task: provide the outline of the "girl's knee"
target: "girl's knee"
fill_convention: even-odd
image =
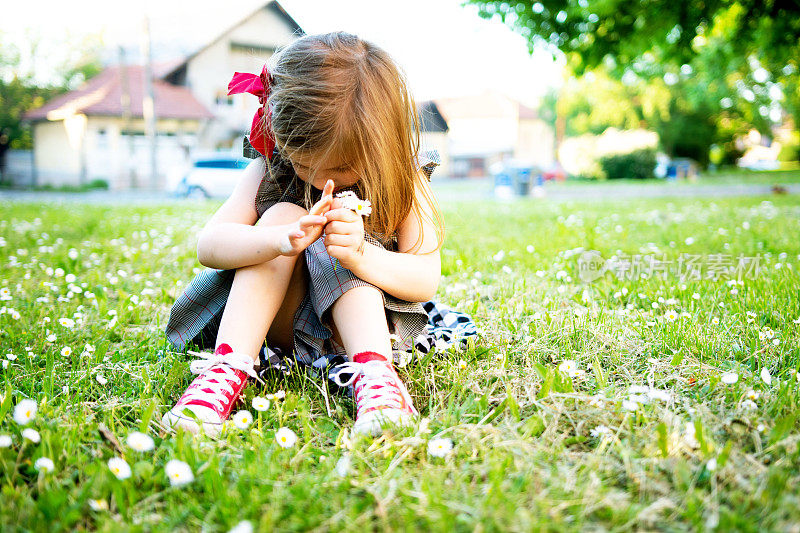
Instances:
[[[307,210],[295,204],[287,202],[280,202],[267,209],[255,225],[275,225],[286,224],[297,221],[301,217],[309,213]]]

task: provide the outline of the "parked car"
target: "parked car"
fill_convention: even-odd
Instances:
[[[189,168],[175,169],[169,175],[167,180],[169,192],[174,196],[201,199],[216,197],[228,197],[233,191],[241,176],[241,171],[252,161],[242,157],[223,153],[196,157]]]

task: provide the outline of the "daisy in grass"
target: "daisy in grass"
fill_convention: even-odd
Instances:
[[[583,373],[583,370],[579,369],[575,361],[573,360],[565,360],[558,365],[558,370],[564,373],[571,377],[574,377]]]
[[[447,438],[436,438],[430,440],[428,444],[427,450],[430,455],[437,457],[444,457],[453,451],[453,443],[451,439]]]
[[[351,191],[345,191],[336,195],[341,201],[343,207],[352,210],[357,214],[363,216],[370,216],[372,209],[370,200],[365,200],[359,199],[355,193]]]
[[[113,457],[108,460],[108,466],[114,476],[121,480],[128,479],[131,475],[131,469],[127,462],[123,459],[119,457]]]
[[[32,421],[35,418],[37,410],[37,404],[34,400],[28,399],[22,399],[15,407],[14,414],[13,416],[16,423],[21,425],[25,425]]]
[[[255,410],[262,412],[267,410],[270,406],[270,402],[268,399],[261,397],[254,397],[252,401],[252,405]]]
[[[173,459],[168,462],[165,466],[165,471],[172,486],[182,486],[192,482],[194,480],[194,476],[190,466],[186,463],[182,461]]]
[[[45,457],[41,457],[35,461],[34,466],[38,471],[46,473],[54,470],[54,465],[53,461],[49,458]]]
[[[22,437],[34,443],[40,443],[41,437],[38,431],[34,429],[30,428],[25,428],[21,433]]]
[[[275,437],[277,442],[280,446],[284,448],[288,448],[293,447],[297,440],[297,435],[290,429],[286,427],[282,427],[276,432]]]
[[[607,436],[612,434],[613,430],[607,426],[603,425],[599,425],[590,431],[590,435],[595,438]]]
[[[284,399],[286,395],[285,391],[281,390],[278,391],[274,393],[265,395],[265,398],[268,400],[275,401]]]
[[[734,384],[738,381],[739,377],[738,374],[731,372],[725,372],[727,373],[723,373],[721,377],[721,381],[726,384]]]
[[[90,508],[94,511],[104,511],[108,510],[108,504],[106,500],[94,499],[90,499],[88,502]]]
[[[126,439],[128,446],[136,451],[142,452],[151,451],[154,447],[154,441],[150,436],[140,432],[131,432]]]
[[[240,429],[245,429],[250,426],[253,421],[253,418],[250,412],[246,410],[239,410],[233,417],[233,421],[235,426]]]

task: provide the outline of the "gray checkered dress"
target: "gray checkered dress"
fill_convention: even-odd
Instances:
[[[331,355],[344,356],[343,348],[333,341],[327,311],[343,293],[357,286],[374,286],[353,274],[328,255],[321,237],[303,252],[309,276],[308,290],[294,317],[294,355],[298,363],[318,367],[332,362]],[[178,350],[183,350],[191,342],[201,349],[213,349],[222,314],[234,277],[235,269],[216,269],[206,268],[195,277],[176,301],[171,311],[165,332],[170,343]],[[396,353],[410,351],[421,334],[425,332],[430,317],[421,303],[404,301],[382,291],[389,329],[397,336],[392,345]],[[289,202],[305,207],[303,182],[296,176],[290,164],[275,158],[277,152],[273,157],[276,180],[272,181],[268,175],[263,178],[255,198],[255,205],[259,218],[272,206],[280,202]],[[420,152],[418,165],[430,179],[432,171],[440,162],[438,152]],[[368,234],[364,237],[370,243],[395,252],[397,243],[395,235],[385,239]],[[278,350],[268,344],[262,352],[260,361],[275,366]],[[244,155],[251,158],[262,157],[245,139]],[[319,196],[322,192],[311,189]],[[350,188],[359,192],[355,186]]]

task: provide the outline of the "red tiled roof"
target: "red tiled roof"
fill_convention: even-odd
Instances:
[[[120,66],[107,68],[99,74],[86,82],[80,88],[54,98],[41,107],[25,114],[23,118],[31,121],[45,120],[50,112],[56,111],[56,115],[68,115],[74,113],[99,116],[122,116],[122,105],[121,101],[122,89],[120,73]],[[156,79],[153,83],[155,103],[155,113],[157,118],[196,119],[209,119],[215,117],[187,88],[172,85],[166,82]],[[128,65],[126,69],[130,91],[131,107],[130,111],[133,117],[143,117],[144,69],[143,65]]]

